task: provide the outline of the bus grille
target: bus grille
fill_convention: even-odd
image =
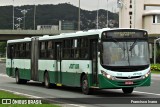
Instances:
[[[141,76],[136,76],[132,77],[115,77],[118,79],[132,79],[141,78]]]

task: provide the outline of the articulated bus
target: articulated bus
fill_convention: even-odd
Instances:
[[[94,88],[99,89],[122,89],[123,93],[129,94],[133,92],[134,88],[139,87],[146,86],[150,86],[151,80],[149,54],[148,35],[147,31],[138,29],[111,29],[106,28],[102,29],[85,31],[79,31],[75,33],[69,33],[51,36],[34,37],[7,41],[7,50],[6,71],[7,75],[14,78],[18,84],[22,83],[26,83],[31,80],[36,81],[42,82],[48,88],[52,86],[64,86],[81,87],[83,94],[90,94]]]

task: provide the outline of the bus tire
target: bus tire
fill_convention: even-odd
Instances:
[[[89,88],[87,76],[85,74],[82,78],[81,86],[82,90],[83,93],[87,95],[91,94],[91,89]]]
[[[130,88],[122,88],[123,93],[126,94],[131,94],[133,92],[134,88],[132,87],[128,87]]]
[[[19,71],[17,70],[16,70],[15,75],[16,82],[17,84],[21,84],[25,82],[21,79],[20,79],[19,75]]]
[[[51,88],[51,85],[48,72],[46,72],[44,76],[44,84],[46,88]]]

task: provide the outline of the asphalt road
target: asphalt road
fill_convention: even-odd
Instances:
[[[11,78],[5,75],[5,63],[0,63],[0,89],[9,90],[15,92],[23,93],[26,95],[34,96],[35,97],[45,98],[51,101],[52,102],[60,101],[66,105],[64,105],[62,106],[69,107],[71,106],[76,107],[118,107],[133,107],[137,106],[146,107],[159,107],[160,105],[160,104],[115,104],[107,104],[115,101],[123,102],[125,100],[130,100],[136,98],[142,98],[139,100],[143,100],[143,98],[146,98],[147,101],[150,98],[156,98],[160,99],[160,79],[159,75],[152,75],[152,85],[149,87],[142,87],[136,88],[134,92],[130,95],[126,95],[120,90],[107,89],[103,90],[95,90],[93,95],[85,95],[81,93],[81,89],[80,88],[66,87],[59,87],[48,89],[44,88],[44,86],[40,83],[32,81],[31,81],[24,85],[20,85],[15,83],[15,79],[13,78]],[[67,98],[65,99],[58,100],[54,98]],[[103,102],[104,104],[99,103],[98,100]],[[93,100],[92,102],[89,101]],[[106,103],[104,101],[105,99]],[[90,104],[93,103],[95,104]]]

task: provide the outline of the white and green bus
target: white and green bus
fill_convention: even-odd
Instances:
[[[149,56],[148,35],[147,31],[138,29],[110,29],[104,28],[104,29],[84,31],[80,31],[75,33],[69,33],[52,36],[47,36],[47,35],[40,37],[34,37],[7,41],[7,53],[6,68],[6,72],[8,76],[16,78],[16,83],[26,83],[31,80],[40,82],[44,83],[47,88],[54,86],[64,86],[81,87],[84,94],[89,94],[93,88],[104,89],[121,89],[125,93],[132,93],[135,87],[150,86],[151,81],[150,66]]]

